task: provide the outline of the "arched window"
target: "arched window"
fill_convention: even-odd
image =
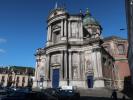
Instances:
[[[124,54],[125,53],[124,46],[123,44],[119,44],[118,46],[118,50],[119,54]]]
[[[61,36],[60,35],[60,31],[55,31],[54,33],[53,42],[56,43],[60,41]]]

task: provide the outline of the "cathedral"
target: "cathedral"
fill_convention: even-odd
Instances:
[[[112,57],[102,46],[103,41],[101,37],[102,29],[102,28],[98,21],[94,18],[92,16],[88,9],[87,9],[85,14],[84,15],[81,11],[77,14],[71,14],[67,12],[64,8],[57,7],[50,11],[50,12],[48,16],[47,23],[47,38],[46,47],[37,49],[35,54],[36,60],[36,65],[35,78],[34,82],[33,87],[41,87],[45,88],[49,87],[56,88],[63,86],[74,86],[78,88],[85,88],[83,89],[90,88],[109,87],[113,85],[113,59]]]

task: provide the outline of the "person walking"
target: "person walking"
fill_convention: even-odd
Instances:
[[[116,90],[113,90],[112,95],[111,96],[112,100],[117,100],[117,94]]]

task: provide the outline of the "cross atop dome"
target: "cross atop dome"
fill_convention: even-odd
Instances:
[[[89,10],[89,8],[86,9],[86,14],[84,15],[88,16],[91,16],[91,14]]]
[[[58,2],[56,2],[55,5],[55,9],[59,8],[58,7]]]

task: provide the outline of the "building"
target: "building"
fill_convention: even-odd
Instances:
[[[132,87],[133,85],[133,0],[125,0],[126,10],[127,22],[128,36],[129,47],[128,50],[128,59],[131,72],[132,80]]]
[[[51,87],[55,88],[57,87],[69,85],[70,86],[75,86],[79,88],[89,88],[106,87],[104,86],[112,87],[113,83],[113,59],[111,55],[103,48],[101,44],[103,43],[102,39],[100,37],[102,30],[102,28],[98,21],[93,18],[90,13],[88,9],[87,10],[85,15],[81,13],[73,15],[68,13],[64,8],[61,8],[57,7],[50,12],[48,16],[47,25],[48,23],[47,30],[47,38],[46,47],[37,49],[35,56],[36,56],[36,65],[35,78],[33,87],[42,87],[46,88],[47,87]]]
[[[108,37],[104,38],[104,41],[103,46],[106,50],[106,51],[110,53],[111,57],[112,55],[114,59],[114,84],[115,88],[117,88],[121,90],[123,89],[125,84],[124,84],[127,78],[130,77],[130,70],[128,64],[127,55],[128,47],[128,43],[127,39],[124,39],[119,37],[113,36]]]
[[[0,86],[3,87],[13,87],[11,86],[18,87],[23,87],[32,86],[33,81],[32,78],[34,75],[34,69],[29,67],[14,66],[9,66],[11,67],[1,67],[0,70]]]

